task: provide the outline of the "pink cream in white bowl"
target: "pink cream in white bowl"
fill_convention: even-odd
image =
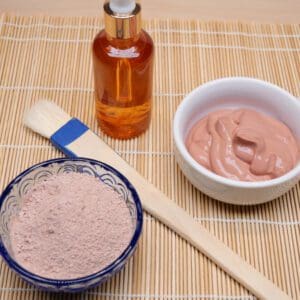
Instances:
[[[300,178],[300,172],[299,155],[297,147],[300,140],[300,101],[286,91],[270,83],[255,79],[242,77],[220,79],[209,82],[195,89],[183,99],[176,112],[174,120],[173,133],[175,148],[175,157],[182,171],[195,187],[214,198],[227,203],[242,205],[247,205],[263,203],[278,197],[289,190]],[[243,180],[229,174],[228,178],[216,174],[210,166],[205,164],[205,154],[198,161],[189,148],[190,134],[197,122],[218,111],[224,111],[233,110],[237,111],[236,116],[240,117],[239,111],[257,112],[271,118],[287,128],[281,132],[285,134],[287,129],[295,139],[287,142],[287,147],[293,146],[297,150],[289,151],[286,157],[282,148],[284,144],[278,148],[278,155],[286,159],[281,170],[275,168],[271,176],[266,175],[256,176],[246,174]],[[278,143],[273,144],[270,138],[267,147],[273,151],[274,145],[278,147]],[[252,129],[261,130],[265,126],[256,126]],[[248,157],[238,157],[237,161],[241,158],[247,162]],[[204,146],[208,145],[204,135]],[[255,168],[259,171],[260,165],[256,164]],[[238,134],[243,135],[243,127]],[[235,154],[241,152],[236,147]],[[265,132],[262,136],[269,137]],[[247,127],[252,124],[248,121]],[[276,135],[276,130],[272,132]],[[206,133],[202,131],[200,135]]]

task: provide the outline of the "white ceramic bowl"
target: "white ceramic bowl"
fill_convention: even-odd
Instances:
[[[195,187],[210,196],[221,201],[233,204],[244,205],[258,204],[269,201],[287,192],[300,178],[300,165],[299,163],[290,171],[284,175],[275,179],[257,182],[252,182],[236,181],[219,176],[205,168],[195,161],[186,149],[185,142],[187,134],[196,121],[197,121],[212,111],[224,108],[251,108],[272,116],[283,122],[291,129],[298,140],[300,141],[300,102],[293,96],[286,91],[270,83],[255,79],[240,77],[235,77],[231,78],[224,78],[209,82],[195,89],[183,99],[176,112],[173,127],[173,133],[175,148],[175,157],[182,171]]]

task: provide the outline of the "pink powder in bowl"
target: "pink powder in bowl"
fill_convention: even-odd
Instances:
[[[35,274],[52,279],[73,279],[89,275],[99,271],[117,259],[129,244],[133,234],[133,222],[128,208],[119,194],[93,176],[76,172],[54,175],[45,180],[34,185],[24,196],[19,214],[10,221],[10,234],[11,246],[15,260],[26,269]]]

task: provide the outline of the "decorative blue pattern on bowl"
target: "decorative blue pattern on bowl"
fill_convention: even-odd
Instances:
[[[88,288],[93,287],[102,283],[108,279],[114,274],[122,269],[125,264],[135,251],[142,229],[143,215],[141,203],[138,195],[135,189],[125,177],[115,169],[104,163],[95,160],[84,158],[60,158],[46,161],[33,166],[28,169],[16,177],[6,188],[0,197],[0,253],[10,268],[20,275],[26,281],[44,290],[59,292],[80,292]],[[15,261],[11,252],[8,224],[11,217],[17,214],[20,208],[23,195],[27,192],[33,184],[52,175],[73,172],[87,173],[98,178],[111,187],[121,195],[130,211],[135,228],[132,239],[129,245],[119,257],[107,267],[94,274],[72,280],[54,280],[38,276],[26,270]]]

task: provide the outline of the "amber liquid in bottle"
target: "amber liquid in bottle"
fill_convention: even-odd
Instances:
[[[95,38],[93,44],[93,56],[95,87],[96,115],[98,123],[103,132],[114,138],[123,139],[131,138],[139,135],[146,130],[149,126],[151,115],[153,65],[154,47],[151,37],[142,29],[134,38],[124,39],[110,38],[103,29]]]

